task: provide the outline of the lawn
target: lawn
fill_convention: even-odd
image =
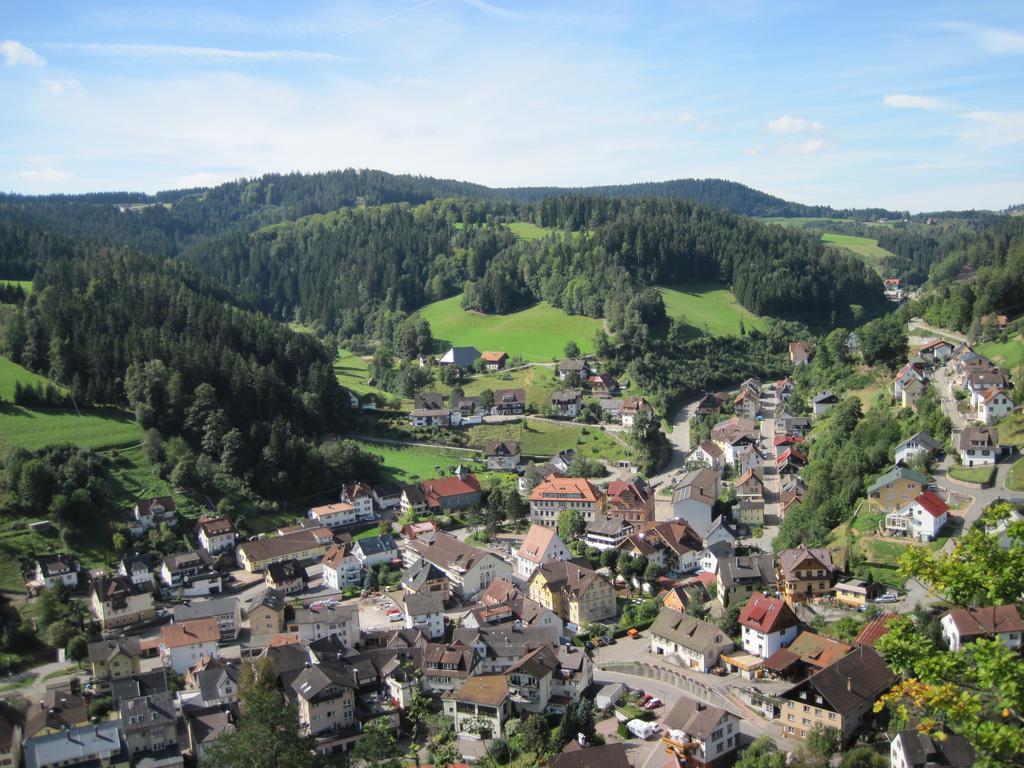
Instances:
[[[876,239],[866,237],[829,233],[824,233],[821,241],[840,246],[851,251],[861,258],[865,263],[872,267],[878,268],[883,258],[894,255],[885,249],[878,246]]]
[[[31,280],[22,280],[0,279],[0,285],[7,286],[20,286],[26,295],[31,294],[33,286]]]
[[[667,313],[670,318],[682,317],[687,324],[715,336],[740,336],[740,325],[741,321],[746,330],[766,330],[767,326],[765,319],[756,315],[740,305],[728,289],[712,283],[700,283],[684,288],[660,287]]]
[[[573,449],[586,457],[616,461],[625,458],[625,448],[597,426],[567,423],[561,424],[531,419],[514,423],[479,425],[468,428],[469,442],[471,446],[483,449],[487,442],[501,440],[514,440],[519,442],[522,454],[533,457],[550,457],[562,450]]]
[[[964,482],[977,483],[990,483],[996,471],[995,465],[986,467],[975,467],[971,468],[959,467],[955,467],[949,470],[949,475],[953,478]]]
[[[1005,342],[987,342],[976,346],[974,350],[1000,364],[1006,370],[1016,370],[1024,356],[1024,337],[1019,335]]]
[[[1024,446],[1024,414],[1018,413],[1011,414],[998,424],[998,430],[999,442],[1002,444]]]
[[[82,410],[81,415],[74,410],[54,409],[32,409],[4,404],[0,409],[0,455],[9,446],[23,447],[29,450],[36,450],[51,444],[62,443],[71,443],[83,448],[96,449],[141,443],[142,430],[128,413],[112,408]]]
[[[528,405],[533,405],[539,410],[549,405],[552,392],[562,386],[554,379],[554,371],[553,367],[535,366],[511,371],[478,375],[470,382],[462,386],[464,394],[471,396],[480,394],[485,389],[495,390],[520,388],[525,390]]]
[[[531,222],[514,222],[508,224],[508,228],[521,239],[528,240],[534,240],[541,239],[551,234],[557,230],[547,227],[541,227]]]
[[[1006,481],[1006,489],[1016,491],[1024,491],[1024,457],[1016,461],[1011,467],[1008,473]]]
[[[339,383],[344,387],[358,394],[375,393],[389,400],[394,399],[395,396],[372,386],[367,383],[370,377],[369,370],[369,362],[361,357],[347,350],[339,349],[334,364],[334,370]]]
[[[0,356],[0,398],[13,402],[15,388],[15,384],[19,382],[24,385],[40,385],[45,387],[49,383],[49,380],[26,369],[5,357]]]
[[[511,356],[519,356],[530,362],[548,362],[563,356],[564,347],[569,340],[575,341],[584,353],[593,351],[593,339],[596,331],[604,326],[600,319],[568,314],[543,302],[520,311],[504,315],[491,315],[463,310],[460,305],[462,294],[425,306],[420,313],[430,324],[433,335],[443,349],[453,345],[476,347],[479,351],[505,351]]]
[[[378,444],[379,443],[357,441],[364,450],[382,457],[384,461],[383,470],[393,481],[405,483],[436,477],[443,472],[447,473],[461,462],[476,469],[479,458],[468,452],[433,448]]]

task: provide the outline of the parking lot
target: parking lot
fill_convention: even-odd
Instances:
[[[401,591],[383,593],[380,597],[359,598],[357,601],[361,628],[365,630],[380,629],[394,629],[403,627],[404,611],[403,595]],[[391,611],[398,610],[398,620],[392,620],[387,611],[390,607]]]

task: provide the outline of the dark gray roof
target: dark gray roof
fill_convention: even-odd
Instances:
[[[752,556],[740,556],[726,557],[719,561],[719,577],[723,585],[727,588],[740,584],[760,583],[766,585],[776,583],[777,579],[775,573],[773,557],[769,554],[759,554]]]
[[[137,638],[125,637],[119,637],[111,639],[93,642],[88,644],[88,657],[90,662],[106,662],[119,652],[131,657],[138,657],[141,653],[139,642]]]
[[[703,740],[708,740],[712,731],[716,729],[729,712],[715,706],[684,697],[681,697],[664,718],[663,723],[664,728],[670,730],[680,730],[693,737]]]
[[[402,584],[406,586],[410,589],[418,591],[429,581],[434,581],[440,579],[446,578],[445,573],[428,561],[422,560],[419,563],[410,567],[403,572],[402,579]]]
[[[594,520],[586,524],[586,532],[610,536],[620,534],[624,529],[628,530],[632,530],[632,526],[625,520],[621,518],[602,515],[596,515]]]
[[[122,725],[126,733],[145,730],[158,725],[167,725],[176,721],[176,714],[172,695],[168,691],[147,696],[121,700],[118,706],[121,718]]]
[[[226,681],[233,682],[236,690],[240,674],[240,669],[237,663],[225,661],[202,671],[196,675],[203,701],[213,701],[221,696],[220,689]]]
[[[397,550],[397,545],[393,537],[389,534],[385,535],[361,539],[353,543],[358,545],[365,556],[374,555]]]
[[[897,450],[913,442],[917,443],[928,450],[937,450],[941,448],[941,444],[925,432],[920,431],[903,440],[897,447]]]
[[[291,559],[280,562],[272,563],[267,567],[267,571],[271,579],[276,583],[280,583],[297,579],[306,579],[306,570],[296,559]]]
[[[167,692],[168,688],[165,672],[162,668],[127,678],[111,682],[111,697],[115,705],[122,700],[146,696]]]
[[[93,725],[72,728],[64,732],[58,732],[34,738],[25,743],[24,754],[26,768],[37,768],[43,766],[69,764],[80,765],[97,759],[105,753],[114,752],[114,763],[121,762],[120,756],[123,750],[121,735],[121,722],[117,720],[110,720]]]
[[[806,685],[821,695],[836,712],[844,716],[851,714],[866,702],[872,703],[893,685],[897,678],[879,654],[871,647],[862,645],[838,661],[814,674],[803,683],[785,693],[785,698],[793,698],[793,693]]]
[[[685,648],[701,652],[732,644],[731,639],[718,626],[689,615],[663,608],[650,629],[650,634],[665,638]]]
[[[176,605],[173,609],[174,622],[178,622],[234,614],[237,603],[237,598],[233,596],[227,596],[214,599],[198,601],[193,601],[188,605]]]
[[[816,404],[834,402],[838,400],[837,396],[831,392],[825,391],[813,396],[812,402]]]
[[[443,613],[444,607],[443,599],[440,592],[411,593],[405,596],[405,602],[407,613],[413,616],[437,613]]]
[[[295,694],[307,700],[316,700],[322,697],[327,690],[333,687],[356,689],[357,684],[351,670],[348,666],[337,665],[332,662],[323,662],[306,668],[292,681],[291,687]]]
[[[970,743],[963,737],[958,734],[946,733],[941,740],[913,729],[899,731],[898,738],[909,768],[936,768],[940,767],[957,768],[969,768],[975,763],[975,752]]]

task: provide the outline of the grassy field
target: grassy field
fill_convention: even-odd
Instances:
[[[1024,336],[1019,335],[1005,342],[987,342],[976,346],[974,350],[998,363],[1005,369],[1009,371],[1015,371],[1024,357]]]
[[[787,226],[796,226],[803,227],[808,225],[815,226],[824,226],[832,222],[853,221],[848,219],[809,217],[758,217],[758,220],[765,223],[772,223]]]
[[[508,224],[508,228],[521,239],[528,240],[532,240],[541,239],[556,231],[555,229],[547,227],[541,227],[530,222],[516,222]]]
[[[338,382],[344,387],[359,394],[365,394],[371,392],[375,393],[388,400],[394,400],[396,396],[367,384],[369,377],[369,362],[347,350],[339,349],[337,357],[333,365]]]
[[[0,356],[0,397],[12,402],[14,397],[15,384],[19,382],[24,385],[34,386],[39,385],[44,386],[50,382],[45,378],[34,373],[13,362],[6,357]]]
[[[1015,413],[1002,420],[998,426],[999,440],[1001,444],[1024,446],[1024,414],[1019,413]]]
[[[838,245],[851,251],[861,258],[868,265],[876,268],[880,266],[882,259],[893,254],[877,245],[877,240],[866,237],[829,233],[824,233],[821,241]]]
[[[625,449],[608,434],[596,426],[567,423],[560,424],[532,419],[514,423],[479,425],[468,428],[470,445],[482,449],[488,441],[513,440],[520,442],[520,449],[524,455],[539,457],[549,457],[562,450],[575,449],[578,453],[591,458],[617,460],[625,458]]]
[[[360,447],[369,452],[382,457],[384,461],[383,470],[396,482],[407,483],[438,476],[439,472],[448,472],[461,462],[475,468],[479,468],[474,455],[464,451],[447,450],[440,448],[427,448],[380,444],[371,442],[359,442]]]
[[[525,390],[528,403],[540,409],[550,404],[550,394],[560,386],[554,377],[554,368],[544,366],[535,366],[506,372],[500,372],[475,376],[473,380],[463,386],[464,393],[469,396],[478,395],[485,389],[495,390],[521,388]]]
[[[32,281],[28,280],[22,280],[0,279],[0,285],[13,286],[20,286],[27,295],[32,293]]]
[[[987,483],[991,482],[996,470],[995,466],[987,467],[975,467],[971,468],[959,467],[954,467],[949,470],[949,475],[953,478],[964,482],[979,483]]]
[[[702,283],[684,289],[663,287],[658,289],[662,294],[668,316],[672,318],[682,316],[689,325],[717,336],[738,336],[740,332],[740,320],[748,331],[753,329],[764,330],[768,327],[766,321],[740,305],[729,290],[715,284]]]
[[[29,409],[18,406],[6,405],[0,407],[0,454],[8,445],[34,450],[56,443],[72,443],[83,448],[96,449],[140,443],[143,431],[128,413],[112,408],[83,410],[81,415],[72,410],[52,409]]]
[[[592,351],[594,333],[603,326],[600,319],[571,315],[544,302],[536,304],[524,310],[505,315],[488,315],[463,310],[460,305],[461,294],[423,307],[420,313],[430,324],[434,336],[442,347],[453,345],[476,347],[479,351],[503,351],[531,362],[547,362],[561,357],[567,341],[575,341],[584,353]]]

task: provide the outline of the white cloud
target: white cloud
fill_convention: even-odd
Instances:
[[[69,78],[52,79],[48,78],[43,78],[41,82],[45,90],[50,93],[56,95],[60,95],[66,93],[76,93],[80,92],[80,85],[76,80]]]
[[[676,118],[676,122],[682,124],[690,124],[695,122],[697,118],[695,114],[689,111],[683,111],[678,114]]]
[[[1001,112],[993,111],[974,111],[962,116],[973,122],[973,126],[964,131],[963,138],[971,142],[987,148],[1004,146],[1017,143],[1024,142],[1024,111]]]
[[[824,139],[816,138],[784,145],[778,150],[778,154],[785,155],[812,155],[821,153],[827,149],[827,145]]]
[[[105,43],[50,43],[48,47],[82,53],[118,57],[161,59],[195,59],[212,62],[310,62],[343,61],[347,58],[332,53],[300,50],[271,50],[257,51],[191,46]]]
[[[753,157],[763,154],[767,150],[767,146],[763,144],[756,144],[751,146],[744,149],[744,154],[748,156]]]
[[[1024,34],[1013,30],[962,22],[944,22],[937,25],[941,28],[966,34],[980,47],[987,52],[996,54],[1011,53],[1024,53]]]
[[[3,57],[5,66],[29,66],[40,67],[45,66],[46,60],[30,48],[17,41],[11,40],[5,40],[0,43],[0,53]]]
[[[950,104],[940,98],[924,96],[897,93],[895,94],[887,94],[883,99],[883,103],[887,106],[895,108],[910,109],[917,109],[934,111],[945,110],[951,108]]]
[[[803,118],[787,115],[783,115],[768,122],[767,127],[770,132],[779,134],[803,133],[808,132],[819,132],[824,130],[824,126],[821,122],[808,120]]]
[[[29,169],[23,170],[18,173],[19,177],[28,181],[36,182],[57,183],[62,183],[70,179],[70,174],[66,172],[53,168],[40,168],[38,169]]]

